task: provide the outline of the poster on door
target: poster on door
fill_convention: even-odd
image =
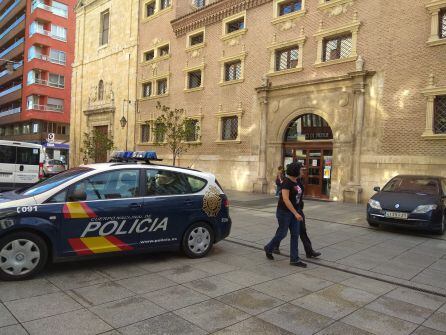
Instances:
[[[324,169],[324,179],[331,179],[331,166],[325,166]]]

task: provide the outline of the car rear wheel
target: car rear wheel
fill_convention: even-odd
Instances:
[[[0,240],[0,279],[5,280],[21,280],[29,278],[40,272],[47,262],[48,254],[48,248],[44,240],[35,234],[27,232],[19,232],[6,236]]]
[[[189,227],[184,236],[182,244],[184,253],[191,258],[200,258],[204,257],[208,254],[212,247],[214,238],[214,234],[212,228],[208,224],[204,223],[196,223]]]

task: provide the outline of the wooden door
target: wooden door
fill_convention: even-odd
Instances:
[[[107,161],[107,152],[101,148],[100,148],[98,143],[96,143],[96,149],[95,162],[98,163],[102,163]],[[97,126],[95,127],[94,128],[95,132],[98,132],[106,136],[108,136],[108,126]]]

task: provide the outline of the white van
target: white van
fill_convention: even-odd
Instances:
[[[37,183],[42,177],[43,169],[44,153],[42,145],[23,142],[10,141],[0,140],[0,191],[10,190],[25,187]]]

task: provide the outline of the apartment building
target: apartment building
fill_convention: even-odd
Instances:
[[[46,147],[46,152],[49,158],[64,159],[68,160],[69,148],[69,128],[71,89],[71,66],[74,57],[75,19],[73,11],[75,0],[1,0],[0,5],[0,61],[0,139],[23,141],[41,143]],[[52,140],[48,141],[48,134],[52,134]]]
[[[166,146],[155,145],[156,103],[185,108],[187,117],[196,128],[196,134],[190,138],[191,149],[180,157],[180,164],[213,172],[224,188],[260,192],[273,192],[277,167],[297,160],[306,166],[305,182],[307,195],[315,198],[357,202],[364,201],[372,194],[374,186],[383,184],[396,174],[419,174],[446,175],[446,0],[393,1],[349,0],[139,0],[139,16],[136,88],[137,104],[130,111],[126,104],[114,106],[115,120],[129,112],[135,119],[126,126],[134,137],[114,142],[119,149],[154,150],[168,162],[170,155]],[[112,27],[122,19],[123,7],[108,6],[104,0],[102,10],[110,11]],[[99,18],[91,31],[101,29]],[[122,71],[118,80],[127,81]]]

